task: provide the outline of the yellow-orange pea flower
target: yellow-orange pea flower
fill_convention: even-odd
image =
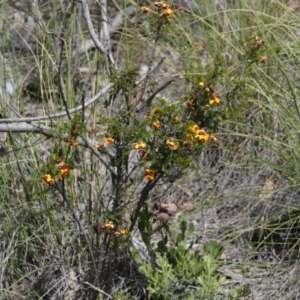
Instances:
[[[188,128],[190,132],[195,133],[197,133],[200,129],[201,128],[197,125],[195,124],[193,125],[192,125]]]
[[[265,41],[260,39],[257,37],[255,38],[256,42],[256,45],[259,47],[261,47],[265,45]]]
[[[149,181],[153,181],[157,175],[158,174],[157,170],[147,169],[144,170],[144,175],[147,180]]]
[[[109,229],[107,230],[114,229],[115,228],[115,224],[111,221],[108,221],[110,222],[101,225],[101,228],[104,229]]]
[[[210,142],[212,142],[214,144],[218,144],[219,143],[216,137],[212,136],[209,137]]]
[[[156,107],[155,107],[151,110],[153,114],[154,114],[158,113],[159,109]]]
[[[166,18],[166,19],[170,19],[175,17],[174,13],[173,12],[170,8],[167,8],[162,14],[162,16]]]
[[[268,58],[267,56],[263,55],[264,56],[260,56],[259,61],[260,63],[264,63],[267,62]]]
[[[143,14],[145,14],[149,12],[150,10],[150,8],[145,6],[144,6],[140,8],[142,9],[141,10]]]
[[[142,142],[140,143],[134,143],[133,146],[138,152],[142,152],[145,151],[146,145],[146,144]]]
[[[102,148],[104,145],[103,143],[97,143],[93,145],[95,146],[94,147],[98,149]]]
[[[128,231],[127,228],[123,228],[119,231],[117,231],[113,234],[117,237],[121,237],[119,236],[123,235],[127,234]]]
[[[176,142],[168,140],[167,139],[166,144],[169,148],[173,150],[177,150],[179,147],[179,142]]]
[[[115,141],[113,138],[109,137],[105,137],[104,140],[104,142],[109,144],[113,144]]]
[[[153,129],[157,130],[160,126],[160,122],[158,121],[156,121],[152,123],[152,125]]]
[[[200,83],[199,81],[199,86],[201,87],[205,87],[205,83],[201,81]]]
[[[180,122],[180,118],[177,116],[174,118],[174,122],[179,123]]]
[[[214,97],[210,100],[209,101],[210,106],[211,105],[215,105],[219,104],[220,100],[220,98],[216,96],[212,96]]]
[[[77,147],[80,143],[77,141],[75,141],[71,139],[68,141],[69,145],[70,145],[74,147]]]
[[[199,134],[201,135],[197,135],[196,137],[198,140],[199,141],[202,143],[203,143],[207,142],[210,136],[208,135],[210,134]]]
[[[54,180],[50,174],[45,174],[43,177],[43,181],[50,185],[54,183]]]
[[[70,169],[67,167],[62,168],[60,169],[60,173],[62,177],[68,177],[70,173]]]
[[[128,229],[125,227],[121,229],[120,232],[123,236],[124,235],[128,233]]]

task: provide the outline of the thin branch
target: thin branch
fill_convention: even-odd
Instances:
[[[53,114],[35,117],[21,118],[16,119],[14,118],[0,119],[0,123],[12,123],[31,122],[45,120],[60,117],[66,116],[68,112],[64,111],[62,111],[57,113]],[[85,108],[92,104],[96,101],[102,96],[104,95],[112,88],[113,84],[110,83],[91,99],[86,102],[85,102],[84,106]],[[79,111],[83,108],[82,104],[74,108],[70,109],[69,110],[69,114],[72,114]]]
[[[83,12],[87,25],[89,32],[94,43],[97,48],[102,54],[106,55],[106,50],[104,46],[100,40],[98,38],[93,26],[89,10],[89,8],[88,4],[86,0],[80,0],[78,1],[82,3]]]
[[[102,32],[104,45],[105,53],[108,57],[109,61],[111,64],[115,64],[111,49],[111,44],[109,30],[108,18],[107,11],[107,7],[106,0],[100,0],[101,13],[102,19]]]
[[[97,291],[102,294],[108,297],[110,298],[108,299],[113,299],[113,297],[106,293],[102,290],[92,285],[88,282],[85,281],[82,283],[87,285],[96,291]]]
[[[80,0],[78,1],[82,3],[83,12],[87,25],[90,35],[97,49],[105,56],[106,60],[106,69],[109,76],[112,74],[111,65],[114,65],[115,63],[111,50],[108,22],[106,6],[106,0],[101,0],[100,2],[102,22],[102,33],[104,41],[104,44],[100,41],[94,29],[89,10],[89,8],[88,4],[86,0]]]
[[[65,86],[62,75],[62,66],[63,58],[62,60],[64,47],[66,45],[65,40],[64,38],[61,38],[61,43],[59,59],[59,69],[58,73],[59,77],[59,83],[58,85],[60,93],[62,98],[63,104],[69,120],[71,120],[71,116],[68,109],[67,97],[65,92],[66,92]]]
[[[152,102],[155,97],[159,92],[163,90],[169,85],[173,82],[177,80],[178,76],[170,78],[169,78],[163,82],[158,86],[156,88],[152,93],[147,99],[143,101],[144,103],[142,107],[139,112],[140,117],[144,116],[147,112],[147,111],[151,105]]]
[[[131,232],[133,230],[136,223],[141,209],[148,198],[150,191],[154,188],[157,183],[163,176],[163,174],[161,173],[156,176],[156,178],[152,181],[147,183],[144,187],[141,193],[141,197],[140,198],[137,206],[134,212],[134,214],[131,220],[131,223],[129,228],[129,232]]]

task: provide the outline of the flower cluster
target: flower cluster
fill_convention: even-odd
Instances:
[[[146,144],[142,142],[138,143],[134,143],[133,146],[139,153],[144,152],[146,147]]]
[[[107,136],[105,136],[103,142],[99,143],[95,143],[94,146],[95,148],[100,149],[104,147],[104,144],[113,144],[115,143],[115,139],[111,137]]]
[[[121,229],[120,230],[115,232],[114,235],[117,237],[123,236],[127,234],[128,233],[128,229],[125,227]]]
[[[149,181],[153,181],[158,174],[158,171],[153,169],[146,168],[144,171],[144,175],[147,180]]]
[[[205,91],[209,98],[209,105],[213,106],[219,104],[221,100],[221,97],[219,93],[213,90],[213,88],[208,86],[202,81],[200,81],[199,84],[200,87]],[[190,105],[193,103],[189,103],[188,101],[188,105]]]
[[[174,13],[169,4],[163,1],[159,1],[161,2],[155,2],[154,5],[156,7],[160,10],[162,10],[161,14],[160,12],[160,17],[167,19],[171,19],[175,17]],[[145,14],[149,13],[151,10],[149,7],[145,6],[144,5],[141,9],[142,13]],[[178,8],[179,10],[179,5]]]
[[[204,143],[208,141],[210,136],[204,131],[206,130],[200,129],[200,127],[198,125],[194,124],[195,125],[191,125],[188,129],[189,132],[186,135],[186,137],[190,140],[197,140],[202,143]]]
[[[175,17],[175,16],[172,9],[171,9],[169,4],[163,1],[159,2],[155,2],[154,5],[158,8],[163,10],[163,13],[162,11],[161,16],[167,19],[170,19]]]
[[[68,142],[70,146],[75,147],[79,146],[80,143],[79,142],[72,139],[69,139]]]
[[[68,177],[70,172],[70,170],[68,166],[63,160],[64,159],[60,158],[57,161],[57,165],[60,170],[60,175],[63,177]]]
[[[179,141],[172,140],[168,139],[166,142],[166,144],[169,148],[173,150],[177,150],[178,149],[180,144]]]
[[[55,181],[54,181],[53,177],[49,174],[45,174],[43,177],[43,181],[50,185],[54,184]]]
[[[109,223],[105,223],[101,225],[101,229],[105,229],[110,230],[115,228],[115,224],[111,221],[107,222]]]
[[[111,221],[107,222],[109,223],[105,223],[100,226],[101,228],[102,229],[111,231],[111,230],[115,229],[116,225]],[[117,237],[123,236],[127,234],[128,233],[128,229],[125,227],[119,230],[114,232],[114,235]]]
[[[61,181],[63,177],[64,178],[68,177],[70,173],[70,169],[68,165],[64,162],[62,158],[58,158],[56,162],[56,166],[59,170],[59,174],[53,178],[51,174],[47,173],[43,176],[43,181],[49,185],[51,185],[55,183],[57,181]]]

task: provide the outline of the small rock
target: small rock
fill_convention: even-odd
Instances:
[[[167,213],[161,212],[156,215],[158,220],[159,220],[163,223],[167,222],[170,217]]]
[[[190,211],[194,209],[194,206],[192,202],[188,201],[186,202],[181,205],[181,209],[184,211]]]
[[[172,203],[162,203],[160,206],[160,212],[162,212],[166,213],[171,216],[175,214],[178,210],[178,208],[176,204]]]

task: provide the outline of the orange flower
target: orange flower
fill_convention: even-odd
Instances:
[[[150,8],[145,6],[144,6],[140,8],[142,9],[141,10],[143,14],[145,14],[149,12],[150,10]]]
[[[209,138],[209,134],[200,134],[195,137],[199,140],[197,141],[200,141],[202,143],[203,143],[207,142]]]
[[[265,41],[264,40],[260,40],[257,36],[255,39],[256,41],[256,45],[259,47],[261,47],[265,45]]]
[[[95,146],[94,147],[98,149],[102,148],[104,145],[103,143],[97,143],[93,145]]]
[[[120,232],[123,236],[124,235],[128,233],[128,229],[125,227],[121,229]]]
[[[209,137],[210,142],[212,142],[214,144],[218,144],[219,143],[216,137],[212,136]]]
[[[60,173],[62,177],[68,177],[70,173],[70,169],[67,167],[62,168],[60,169]]]
[[[50,174],[45,174],[43,177],[43,181],[50,185],[53,184],[54,184],[54,180]]]
[[[214,93],[212,98],[209,102],[210,105],[215,105],[219,104],[220,100],[221,97],[220,97],[219,93],[216,92]]]
[[[71,139],[70,138],[68,142],[69,144],[70,145],[74,147],[77,147],[80,143],[77,141],[75,141]]]
[[[156,107],[155,107],[151,110],[153,114],[154,114],[158,113],[159,109]]]
[[[169,8],[165,9],[165,10],[162,14],[162,16],[166,18],[166,19],[170,19],[175,17],[175,15],[174,15],[172,10]]]
[[[157,130],[160,126],[160,122],[158,121],[156,121],[152,123],[152,126],[154,130]]]
[[[57,166],[61,169],[68,168],[67,164],[64,162],[62,158],[58,158],[60,159],[57,159]]]
[[[108,221],[110,222],[101,225],[101,228],[104,229],[109,229],[107,230],[114,229],[115,228],[115,224],[111,221]]]
[[[113,138],[109,137],[105,137],[104,140],[104,142],[109,144],[113,144],[115,141]]]
[[[268,58],[267,56],[263,55],[264,56],[260,56],[259,61],[260,63],[264,63],[267,62]]]
[[[166,144],[169,148],[173,150],[177,150],[179,147],[179,143],[178,141],[176,142],[168,140],[167,139]]]
[[[200,129],[201,128],[197,125],[195,124],[193,125],[192,125],[188,128],[190,132],[194,133],[198,133]]]
[[[117,231],[113,234],[117,237],[121,237],[119,236],[124,235],[128,233],[128,232],[127,228],[123,228],[119,231]]]
[[[144,170],[144,175],[147,180],[149,181],[153,181],[155,177],[156,177],[158,173],[157,170],[147,169]]]
[[[147,144],[140,142],[142,143],[134,143],[133,145],[136,150],[138,150],[139,153],[145,151],[146,145]]]

